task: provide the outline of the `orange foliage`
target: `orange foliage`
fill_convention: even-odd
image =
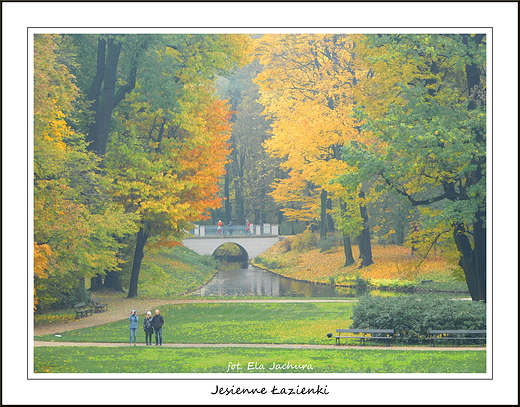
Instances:
[[[329,282],[332,276],[338,284],[345,284],[359,276],[366,280],[374,282],[378,280],[410,280],[419,279],[423,276],[435,271],[448,270],[456,266],[440,254],[431,255],[425,260],[421,262],[422,258],[410,255],[410,249],[402,246],[373,244],[372,248],[374,263],[370,266],[359,269],[360,259],[354,264],[348,267],[344,267],[345,257],[342,246],[323,254],[319,249],[300,252],[293,250],[285,253],[285,244],[281,242],[262,254],[263,258],[283,264],[283,268],[275,270],[279,274],[289,277],[303,280],[319,282]],[[353,255],[356,260],[359,256],[358,246],[352,246]]]

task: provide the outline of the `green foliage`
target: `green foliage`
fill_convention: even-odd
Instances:
[[[354,190],[362,183],[368,183],[381,192],[389,187],[407,199],[412,206],[434,208],[427,223],[439,234],[440,225],[448,225],[459,234],[452,236],[457,243],[472,299],[485,300],[485,261],[479,264],[477,253],[486,251],[485,238],[473,240],[473,236],[485,235],[486,186],[486,35],[455,34],[451,35],[426,34],[418,35],[364,35],[357,44],[359,60],[371,73],[352,90],[357,103],[353,115],[359,120],[361,133],[375,138],[352,142],[344,147],[343,158],[350,168],[356,169],[343,174],[340,181],[347,189]],[[402,226],[402,213],[397,219]],[[421,222],[427,216],[423,212]]]
[[[321,238],[318,243],[317,247],[319,248],[321,252],[326,252],[332,249],[342,246],[343,242],[343,238],[342,236],[338,234],[333,234],[335,235],[328,235],[324,238]]]
[[[358,291],[367,291],[370,285],[370,282],[364,279],[360,276],[356,276],[354,283]]]
[[[261,256],[256,256],[255,259],[255,263],[264,268],[271,270],[277,269],[281,269],[283,266],[278,260],[272,259],[267,259]]]
[[[233,243],[224,243],[224,244],[220,246],[215,250],[214,255],[215,256],[238,255],[243,254],[239,246]]]
[[[376,329],[395,329],[398,342],[414,343],[426,339],[428,334],[428,329],[464,329],[468,330],[475,329],[486,329],[486,305],[481,302],[444,299],[416,296],[394,297],[374,297],[367,296],[361,297],[358,304],[354,309],[352,317],[353,323],[351,327],[365,329],[371,328]]]
[[[195,289],[208,281],[215,273],[217,269],[217,263],[214,257],[209,255],[205,256],[201,256],[189,249],[183,246],[175,246],[171,247],[164,247],[148,253],[143,260],[140,276],[139,290],[141,298],[160,298],[169,297],[182,294],[188,291]]]

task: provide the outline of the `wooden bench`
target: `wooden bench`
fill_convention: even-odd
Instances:
[[[104,304],[100,303],[99,299],[95,299],[91,300],[92,307],[93,306],[94,306],[95,312],[103,312],[108,310],[108,304]]]
[[[429,329],[429,334],[430,346],[435,346],[435,340],[453,340],[455,345],[458,346],[460,345],[460,341],[471,340],[482,341],[484,345],[486,341],[486,330],[439,330]]]
[[[88,308],[86,303],[79,303],[74,305],[74,307],[76,314],[76,319],[82,318],[91,315],[93,315],[93,309],[89,307]]]
[[[335,336],[336,345],[340,345],[340,339],[351,339],[356,338],[360,340],[360,343],[363,347],[365,344],[365,340],[385,340],[388,347],[390,345],[388,341],[394,338],[394,329],[337,329],[336,332],[340,334],[343,333],[359,334],[357,335],[341,335]],[[329,337],[332,337],[332,334],[329,334]],[[371,336],[367,336],[368,333]]]

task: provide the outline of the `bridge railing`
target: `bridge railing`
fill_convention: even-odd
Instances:
[[[219,229],[216,225],[196,225],[196,227],[189,232],[196,237],[202,237],[247,236],[259,236],[263,235],[268,236],[278,235],[278,225],[274,224],[265,224],[261,225],[250,225],[249,228],[245,225],[224,226]]]

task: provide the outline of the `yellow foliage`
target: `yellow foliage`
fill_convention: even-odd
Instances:
[[[445,270],[448,274],[457,264],[441,253],[431,254],[424,260],[418,256],[411,255],[411,250],[406,247],[394,245],[386,245],[372,244],[372,251],[374,264],[360,269],[360,258],[352,266],[344,267],[345,257],[342,246],[322,254],[319,248],[303,252],[293,251],[286,252],[283,241],[271,248],[261,256],[267,260],[275,261],[285,266],[281,269],[277,269],[276,272],[287,277],[317,282],[329,282],[333,276],[337,284],[348,284],[358,277],[375,282],[379,280],[417,280],[430,273]],[[356,260],[359,256],[358,246],[352,246],[353,255]]]
[[[289,219],[308,220],[319,217],[320,193],[323,188],[329,194],[344,194],[342,186],[332,181],[348,170],[348,166],[341,158],[341,147],[351,140],[363,143],[372,143],[370,135],[361,133],[358,129],[360,124],[351,116],[355,105],[352,91],[363,73],[363,68],[356,68],[355,38],[348,35],[326,34],[272,34],[256,39],[256,52],[260,61],[265,67],[255,80],[259,86],[261,94],[260,102],[265,106],[264,114],[273,120],[271,138],[265,141],[264,146],[271,156],[283,159],[281,167],[289,172],[289,179],[279,180],[273,185],[274,190],[271,194],[276,201],[289,206],[284,210]]]

